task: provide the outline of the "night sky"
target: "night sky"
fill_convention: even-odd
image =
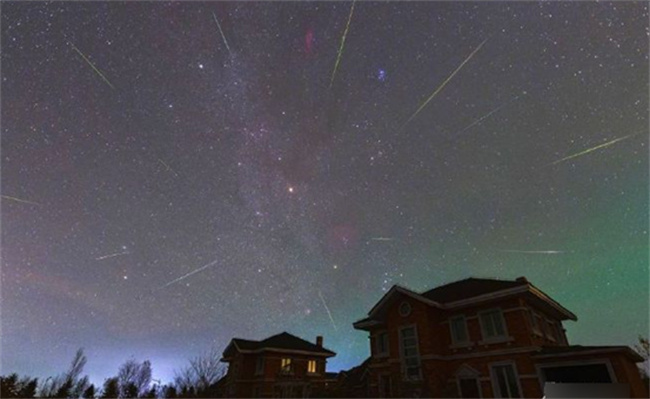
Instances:
[[[631,344],[648,331],[648,39],[648,4],[640,2],[588,3],[368,3],[348,3],[154,3],[2,2],[1,38],[2,296],[1,371],[45,377],[64,371],[79,346],[86,349],[90,379],[100,383],[128,359],[151,360],[155,377],[170,381],[174,370],[213,345],[221,349],[234,337],[260,339],[285,330],[312,341],[324,334],[326,346],[338,353],[329,363],[331,371],[353,367],[370,354],[366,333],[351,328],[394,283],[419,291],[469,276],[513,279],[522,275],[579,316],[579,322],[566,322],[570,342],[584,345]]]

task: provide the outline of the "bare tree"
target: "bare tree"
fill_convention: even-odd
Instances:
[[[189,360],[189,365],[176,371],[174,380],[178,392],[184,391],[188,392],[192,391],[198,395],[205,392],[219,380],[225,373],[225,368],[224,364],[220,362],[220,352],[214,347],[210,350]]]
[[[148,392],[151,381],[151,377],[152,373],[151,368],[151,363],[147,360],[141,363],[140,363],[132,359],[125,362],[120,368],[117,375],[120,398],[138,398],[143,396]]]

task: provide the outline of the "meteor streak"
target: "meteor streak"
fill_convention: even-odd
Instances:
[[[643,132],[638,132],[633,134],[618,138],[610,141],[588,149],[583,151],[566,157],[558,160],[547,165],[548,166],[557,164],[580,156],[585,155],[596,150],[607,147],[616,143],[637,135]]]
[[[208,268],[215,265],[218,261],[218,259],[190,272],[171,281],[161,286],[153,291],[157,291],[168,287],[187,278]]]
[[[511,250],[505,249],[507,250],[500,250],[503,252],[515,253],[530,254],[562,254],[566,252],[567,251],[551,250],[534,250],[530,251],[522,250]]]
[[[213,14],[213,18],[217,26],[222,38],[225,45],[230,55],[232,56],[232,53],[225,36],[223,32],[219,22],[217,18],[215,13],[213,11],[212,16]]]
[[[385,237],[372,237],[371,240],[376,241],[393,241],[394,239],[395,238]]]
[[[94,64],[77,48],[74,44],[70,43],[73,49],[89,64],[92,68],[111,88],[111,89],[115,89],[115,88],[111,83],[102,73],[98,68],[96,68]]]
[[[115,253],[99,257],[95,259],[98,260],[102,260],[114,257],[130,254],[129,253],[128,251],[124,251],[126,252]]]
[[[352,17],[355,3],[355,1],[353,1],[351,6],[349,15],[345,29],[342,36],[340,45],[332,74],[331,76],[329,88],[331,88],[338,68],[344,47],[346,38],[348,32]]]
[[[40,204],[35,202],[30,201],[14,197],[5,195],[0,195],[0,197],[6,199],[11,200],[17,202],[29,204],[33,205],[40,206]]]
[[[178,173],[177,173],[167,164],[159,158],[158,157],[158,161],[165,167],[167,171],[170,171],[174,173],[174,175],[178,177]]]
[[[433,99],[462,68],[481,48],[487,40],[486,38],[449,76],[420,106],[402,126],[402,129],[413,119],[417,116],[422,109]]]
[[[479,124],[484,120],[488,118],[493,114],[497,112],[503,108],[507,105],[517,100],[520,96],[516,96],[516,97],[512,99],[512,100],[502,104],[488,113],[479,118],[470,124],[454,135],[455,136],[457,136],[463,133],[473,127]],[[526,95],[526,92],[522,93]]]
[[[330,320],[336,332],[338,329],[330,311],[329,307],[328,307],[324,298],[320,290],[319,289],[318,294],[326,310]]]

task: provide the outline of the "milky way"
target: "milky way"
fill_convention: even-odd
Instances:
[[[326,346],[338,354],[329,362],[332,371],[357,365],[369,354],[367,336],[351,328],[394,283],[419,291],[468,276],[512,279],[522,275],[579,316],[579,322],[566,324],[570,340],[585,345],[629,345],[648,329],[648,11],[646,3],[364,2],[350,2],[297,3],[10,2],[2,5],[2,211],[2,371],[45,377],[61,372],[80,346],[86,349],[90,379],[100,383],[130,357],[151,360],[155,377],[167,381],[191,357],[213,346],[223,348],[232,337],[260,339],[285,330],[310,340],[323,334]]]

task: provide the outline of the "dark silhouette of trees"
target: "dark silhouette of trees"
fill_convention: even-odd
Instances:
[[[119,394],[119,386],[117,377],[111,377],[113,378],[108,378],[104,381],[102,393],[101,398],[104,399],[109,399],[118,398]]]
[[[133,359],[132,359],[125,362],[120,368],[117,376],[120,398],[142,398],[147,394],[150,388],[152,372],[151,363],[147,360],[141,363],[140,363]]]
[[[176,391],[180,397],[199,398],[216,397],[215,386],[216,382],[225,374],[225,368],[224,364],[220,362],[220,352],[215,347],[210,350],[194,358],[190,359],[189,365],[176,371],[174,380]]]
[[[21,379],[20,380],[18,374],[14,373],[8,376],[0,376],[0,398],[35,398],[38,383],[38,379],[26,376]]]
[[[81,397],[84,399],[90,399],[95,397],[95,388],[94,384],[90,384],[85,390],[82,394]]]
[[[88,387],[88,376],[80,377],[87,360],[82,348],[80,348],[75,355],[68,371],[52,379],[48,379],[42,386],[40,396],[48,398],[79,398]]]

